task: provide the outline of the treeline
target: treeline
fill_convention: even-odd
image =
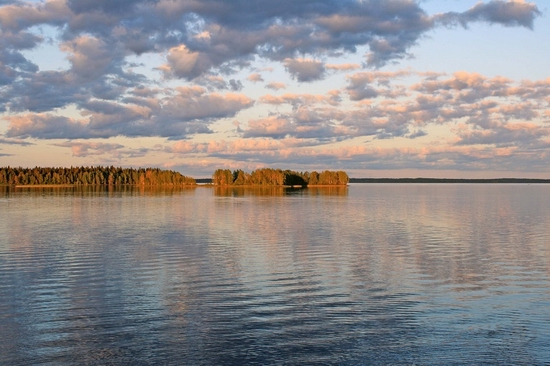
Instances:
[[[42,167],[28,168],[20,168],[6,167],[0,168],[0,185],[195,185],[196,182],[194,178],[187,177],[177,172],[155,168],[141,168],[137,169],[116,167],[112,166],[108,167],[97,166],[95,167],[81,167],[59,168]]]
[[[520,178],[499,178],[477,179],[466,179],[444,178],[351,178],[349,183],[550,183],[550,179]]]
[[[217,186],[240,186],[247,185],[270,186],[303,186],[301,187],[316,185],[347,185],[350,179],[345,171],[324,171],[320,173],[315,171],[311,172],[298,172],[287,170],[265,168],[252,171],[252,173],[248,173],[241,170],[232,171],[228,169],[219,169],[215,171],[212,177],[212,183]]]

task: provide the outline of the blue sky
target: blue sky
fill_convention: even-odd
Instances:
[[[208,177],[217,168],[253,170],[262,167],[304,170],[344,169],[353,177],[550,177],[550,67],[548,3],[543,1],[395,0],[306,0],[302,1],[186,0],[69,0],[23,1],[0,0],[0,166],[78,166],[82,165],[151,166],[171,169],[196,177]]]

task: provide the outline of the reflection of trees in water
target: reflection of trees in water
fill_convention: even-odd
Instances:
[[[304,194],[310,196],[348,196],[348,187],[346,186],[335,186],[333,187],[309,187],[309,188],[305,190]]]
[[[358,214],[350,209],[350,200],[335,198],[347,194],[347,188],[319,187],[302,189],[227,188],[214,190],[215,195],[229,198],[215,200],[215,208],[207,211],[206,249],[200,261],[191,260],[183,266],[188,272],[183,278],[195,286],[182,300],[187,302],[186,319],[193,319],[183,330],[186,339],[186,355],[192,364],[272,364],[285,359],[289,364],[360,363],[366,360],[382,360],[386,363],[412,362],[416,349],[414,339],[420,332],[414,314],[416,304],[410,295],[399,288],[391,288],[393,283],[401,283],[402,271],[387,271],[388,280],[375,270],[378,252],[365,245],[364,240],[349,241],[349,233],[361,230],[348,219]],[[296,196],[291,199],[280,199],[282,195]],[[333,196],[320,200],[315,196]],[[394,352],[397,343],[401,352]],[[337,362],[332,355],[340,355]],[[232,199],[242,196],[249,199]],[[265,198],[257,199],[263,193]]]
[[[215,196],[226,197],[234,197],[257,196],[285,196],[285,188],[273,186],[267,187],[256,186],[252,187],[243,187],[221,186],[217,186],[213,188]]]
[[[166,185],[152,186],[130,185],[113,186],[105,185],[89,185],[85,186],[66,186],[34,187],[30,186],[26,187],[0,186],[0,195],[5,196],[20,196],[22,195],[34,197],[45,196],[65,196],[70,195],[76,197],[80,196],[93,197],[139,196],[173,195],[190,194],[194,192],[197,186],[178,186]]]
[[[256,186],[247,187],[221,186],[214,186],[214,195],[221,197],[235,197],[258,196],[348,196],[348,186],[317,187],[301,188],[280,187],[272,186],[268,187]]]

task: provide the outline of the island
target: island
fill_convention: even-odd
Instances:
[[[94,167],[72,167],[68,168],[58,167],[12,168],[14,167],[4,167],[0,168],[0,185],[37,187],[48,186],[106,185],[115,186],[129,185],[152,186],[168,185],[173,186],[195,186],[196,182],[194,178],[185,176],[178,172],[156,168],[129,168],[96,166]]]
[[[350,178],[350,183],[408,183],[447,183],[451,184],[464,183],[476,184],[485,183],[497,183],[524,184],[550,183],[550,179],[522,178],[489,178],[485,179],[449,178]]]
[[[346,172],[342,171],[330,171],[326,170],[319,173],[315,171],[309,172],[297,172],[289,170],[262,168],[253,171],[249,173],[239,170],[219,169],[215,171],[212,177],[212,183],[216,186],[276,186],[297,187],[320,186],[346,186],[349,182],[349,178]]]

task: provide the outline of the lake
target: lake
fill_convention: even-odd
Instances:
[[[296,189],[269,188],[225,189],[206,187],[180,189],[108,188],[104,187],[12,189],[0,187],[0,365],[9,365],[369,365],[460,365],[464,364],[543,365],[550,359],[550,185],[524,184],[352,184],[348,187]]]

